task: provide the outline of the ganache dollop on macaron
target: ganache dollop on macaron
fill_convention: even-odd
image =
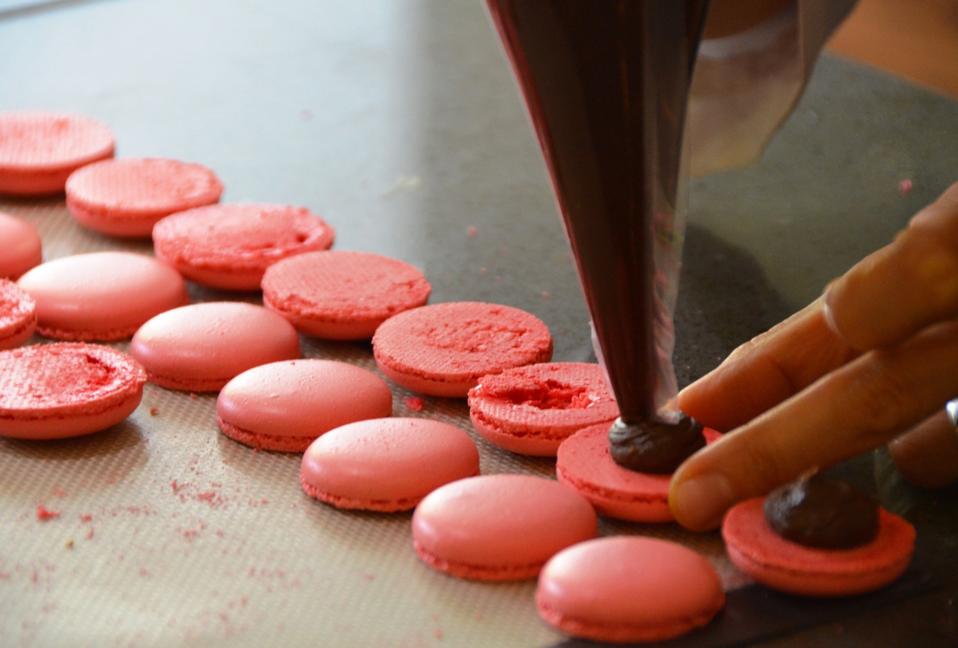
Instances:
[[[829,549],[848,549],[866,544],[876,537],[879,527],[879,506],[874,499],[856,490],[846,482],[826,478],[819,475],[805,477],[779,488],[768,495],[764,504],[764,514],[769,526],[780,536],[804,546]]]
[[[634,471],[655,474],[669,474],[675,471],[683,461],[706,445],[702,425],[681,411],[635,423],[628,423],[619,418],[613,424],[609,431],[609,449],[611,457],[618,465]]]

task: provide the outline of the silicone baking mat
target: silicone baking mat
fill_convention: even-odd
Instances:
[[[141,406],[125,424],[92,437],[49,443],[0,440],[0,472],[7,520],[0,531],[0,583],[4,612],[0,620],[0,636],[37,644],[109,640],[122,644],[283,645],[316,642],[321,645],[477,645],[541,645],[561,638],[538,621],[533,604],[534,582],[487,586],[441,576],[420,564],[411,547],[410,516],[344,513],[315,502],[299,491],[299,456],[255,451],[221,436],[215,423],[215,396],[172,392],[148,384]],[[82,232],[59,201],[0,203],[0,209],[29,220],[40,228],[48,259],[69,254],[120,248],[150,253],[145,244],[124,244]],[[727,561],[717,535],[685,534],[673,525],[646,526],[603,522],[603,533],[640,533],[681,540],[711,558],[728,589],[744,581]],[[473,434],[481,451],[483,473],[518,472],[552,477],[555,462],[522,458],[494,448]],[[409,411],[404,399],[411,394],[394,387],[394,414],[440,419],[472,431],[463,401],[427,398],[422,412]],[[305,356],[339,360],[376,370],[368,345],[324,343],[303,338]],[[218,299],[225,295],[194,289],[194,300]],[[60,516],[43,521],[34,512],[40,504]]]

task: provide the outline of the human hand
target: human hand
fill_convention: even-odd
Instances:
[[[945,415],[943,405],[958,393],[958,182],[932,204],[918,213],[892,243],[872,254],[829,285],[822,297],[774,328],[739,347],[719,367],[678,394],[678,407],[704,424],[731,433],[689,458],[673,475],[669,501],[677,521],[690,529],[703,530],[718,526],[726,509],[741,499],[762,495],[812,469],[824,467],[891,441],[892,455],[904,475],[922,485],[939,486],[958,479],[958,432]]]

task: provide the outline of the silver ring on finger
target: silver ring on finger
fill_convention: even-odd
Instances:
[[[946,403],[945,407],[947,414],[948,418],[952,425],[958,430],[958,398],[955,398]]]

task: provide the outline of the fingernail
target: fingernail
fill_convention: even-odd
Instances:
[[[735,501],[734,491],[730,481],[722,473],[705,473],[681,482],[676,486],[670,499],[670,505],[674,515],[681,524],[692,530],[708,530],[719,526],[725,512]]]

